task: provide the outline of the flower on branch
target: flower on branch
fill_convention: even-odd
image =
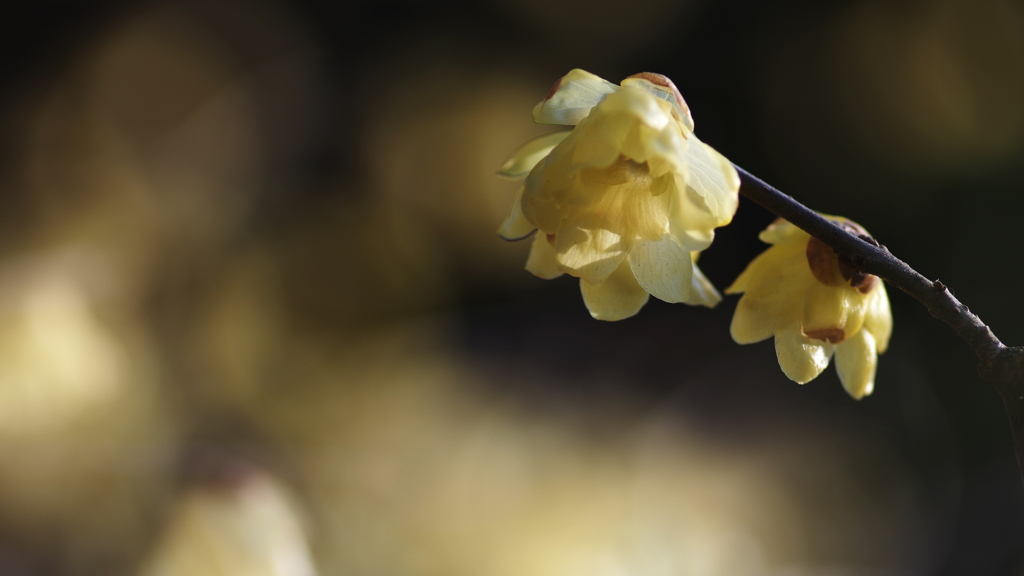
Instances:
[[[818,377],[835,354],[837,372],[846,391],[856,400],[870,394],[873,389],[878,354],[886,350],[892,329],[892,316],[885,288],[880,278],[859,271],[853,264],[822,242],[785,220],[778,219],[760,234],[759,238],[772,246],[752,261],[725,293],[744,293],[737,306],[731,326],[732,337],[737,343],[746,344],[764,340],[774,335],[778,361],[787,377],[802,384]],[[825,216],[857,236],[869,237],[862,227],[844,217]]]
[[[537,123],[572,125],[575,129],[548,134],[527,142],[504,163],[499,174],[509,178],[526,178],[509,216],[498,231],[505,240],[517,240],[535,234],[525,269],[546,280],[565,273],[579,278],[585,304],[596,320],[619,320],[636,314],[652,294],[663,301],[714,306],[722,298],[694,264],[696,254],[711,245],[715,228],[730,223],[738,202],[739,177],[729,161],[695,137],[689,109],[671,80],[655,73],[641,73],[628,78],[619,86],[577,68],[559,80],[532,112]]]

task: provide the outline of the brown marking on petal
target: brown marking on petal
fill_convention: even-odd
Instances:
[[[688,108],[680,92],[672,80],[661,74],[649,72],[642,72],[630,76],[626,79],[635,78],[646,80],[658,86],[669,89],[673,94],[680,108],[688,112]]]
[[[854,288],[861,294],[865,295],[871,292],[880,279],[877,276],[864,273],[859,273],[850,280],[850,285]]]
[[[555,246],[556,238],[556,234],[546,234],[547,241],[553,246]]]
[[[552,98],[558,90],[562,84],[562,78],[555,81],[550,90],[543,100],[546,101]]]
[[[809,331],[803,331],[804,336],[834,344],[842,343],[846,339],[844,328],[836,328],[829,328],[817,329]]]
[[[653,84],[667,89],[672,93],[680,110],[688,117],[688,123],[691,127],[693,123],[689,109],[677,87],[671,79],[661,74],[649,72],[642,72],[629,76],[627,79],[635,78],[649,81]],[[678,121],[682,121],[682,118],[677,118]],[[676,115],[675,110],[672,115]],[[683,138],[687,137],[685,133]]]
[[[809,267],[815,279],[827,286],[840,286],[845,282],[840,282],[838,278],[837,269],[839,266],[838,259],[831,247],[814,237],[810,237],[807,244],[805,252]]]

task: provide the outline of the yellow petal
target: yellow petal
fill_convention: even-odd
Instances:
[[[576,125],[589,114],[591,110],[608,95],[618,90],[618,86],[586,71],[574,69],[560,79],[553,87],[553,92],[533,109],[534,122],[544,124]]]
[[[873,389],[877,362],[876,341],[870,332],[866,330],[861,331],[835,347],[836,366],[839,377],[846,391],[856,400],[872,393]]]
[[[671,200],[670,209],[670,232],[679,243],[691,251],[701,251],[709,247],[714,238],[714,229],[719,221],[708,208],[702,197],[692,187],[688,186],[677,176],[670,176],[668,191]]]
[[[514,199],[510,214],[502,224],[498,231],[499,236],[504,239],[510,241],[517,241],[525,238],[534,232],[536,228],[524,215],[522,209],[522,204],[523,188],[520,188]]]
[[[702,198],[715,221],[714,227],[724,226],[730,222],[738,206],[739,177],[733,165],[723,156],[709,146],[692,136],[686,152],[687,170],[687,182]]]
[[[867,296],[867,308],[865,314],[863,329],[870,331],[875,340],[878,354],[884,353],[887,349],[892,331],[893,323],[890,305],[884,283],[879,279],[873,289]]]
[[[798,327],[792,326],[775,333],[775,343],[778,361],[782,370],[787,377],[798,383],[803,384],[817,377],[827,366],[834,349],[833,345],[809,339],[803,336]]]
[[[511,179],[525,178],[536,165],[551,152],[553,148],[563,141],[572,132],[564,130],[547,134],[531,139],[510,154],[499,170],[498,175],[504,178]]]
[[[666,302],[676,303],[689,301],[694,267],[690,253],[669,236],[665,235],[661,240],[654,242],[642,239],[636,239],[629,254],[629,265],[639,285],[653,296]]]
[[[526,264],[525,269],[538,277],[544,279],[552,279],[562,275],[563,273],[559,268],[556,258],[554,246],[546,234],[542,233],[535,234]]]
[[[644,90],[669,103],[676,111],[680,120],[688,132],[692,132],[694,128],[692,117],[689,109],[675,85],[666,77],[659,75],[650,75],[656,77],[660,76],[660,83],[655,83],[649,78],[644,78],[649,74],[643,73],[627,78],[621,82],[621,86],[634,86]],[[668,85],[663,84],[667,81]]]
[[[598,284],[591,284],[581,279],[580,286],[584,301],[593,318],[600,320],[615,321],[630,317],[636,314],[648,300],[650,294],[637,283],[628,264],[624,261],[615,271],[602,282]]]
[[[721,301],[722,297],[696,264],[694,264],[691,285],[690,296],[686,303],[694,305],[701,305],[709,308],[713,308]],[[695,257],[695,253],[690,255]]]
[[[810,236],[809,234],[786,220],[777,219],[763,231],[759,235],[759,239],[763,242],[770,244],[777,245],[785,243],[806,243]]]
[[[837,287],[824,285],[818,282],[810,284],[803,298],[803,312],[801,316],[801,324],[805,334],[836,329],[844,331],[844,336],[840,340],[857,332],[860,328],[863,321],[863,298],[853,289],[846,286]]]
[[[582,279],[591,284],[597,284],[603,281],[619,267],[628,253],[628,248],[622,237],[615,233],[605,229],[585,229],[567,226],[558,230],[555,242],[556,259],[561,270]]]
[[[762,302],[746,294],[738,302],[730,327],[730,332],[734,341],[739,344],[749,344],[762,341],[772,336],[775,330],[776,316],[770,312],[772,302]]]

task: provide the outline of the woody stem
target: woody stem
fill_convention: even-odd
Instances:
[[[1006,347],[981,319],[955,298],[942,282],[929,280],[889,252],[887,248],[857,236],[830,221],[738,166],[734,166],[739,174],[741,182],[740,194],[807,232],[847,257],[860,270],[877,276],[908,294],[923,304],[933,316],[949,325],[972,349],[980,361],[978,373],[992,384],[1004,403],[1010,421],[1019,468],[1024,482],[1024,347]]]

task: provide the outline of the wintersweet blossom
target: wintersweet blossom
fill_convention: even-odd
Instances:
[[[504,239],[517,240],[535,234],[525,269],[546,280],[565,273],[579,278],[584,301],[594,319],[617,320],[635,315],[652,295],[664,301],[714,306],[722,298],[694,264],[696,254],[711,245],[715,228],[730,223],[738,203],[739,176],[728,160],[695,137],[691,115],[677,88],[666,76],[650,73],[636,74],[617,85],[577,68],[559,80],[533,111],[535,122],[576,126],[571,130],[548,134],[527,142],[506,160],[498,174],[510,178],[526,178],[509,216],[498,231]]]
[[[857,400],[873,391],[878,354],[886,350],[892,330],[892,317],[885,287],[878,277],[860,272],[846,259],[837,255],[830,247],[787,221],[779,219],[760,234],[759,238],[772,246],[752,261],[725,293],[743,293],[732,320],[731,333],[736,343],[747,344],[764,340],[774,335],[778,361],[787,377],[802,384],[818,377],[835,354],[837,372],[846,391]],[[841,217],[825,216],[855,234],[867,236],[866,231],[854,222]]]

